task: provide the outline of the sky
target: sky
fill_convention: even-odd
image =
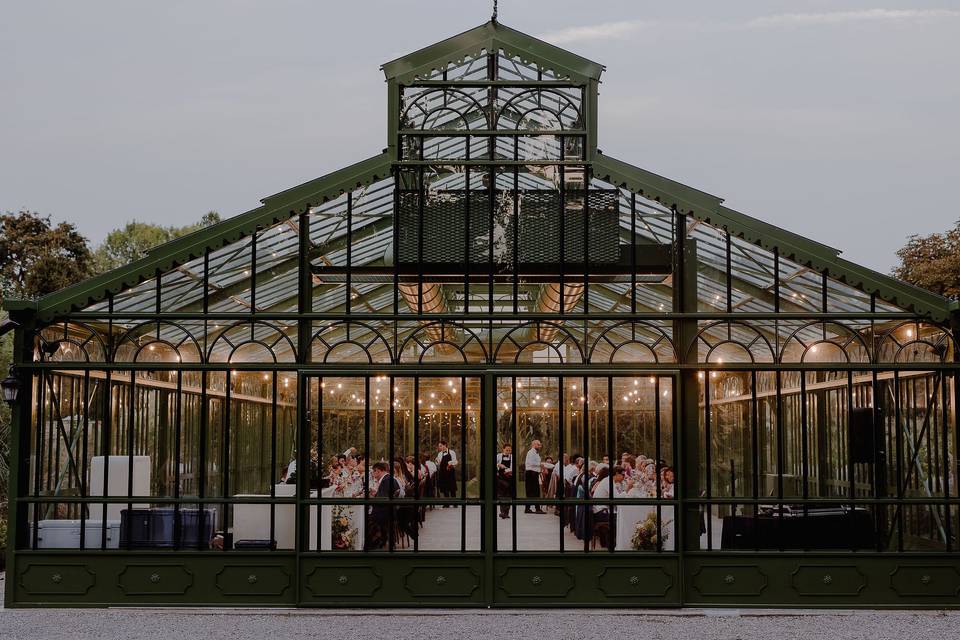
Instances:
[[[262,198],[375,154],[386,146],[386,89],[380,64],[488,21],[490,0],[214,1],[1,0],[0,5],[0,211],[33,210],[73,223],[94,243],[130,220],[185,225],[212,209],[227,217],[255,208]],[[886,273],[896,262],[895,252],[910,235],[946,230],[960,217],[952,191],[960,177],[960,0],[934,2],[813,0],[688,0],[670,3],[641,0],[500,0],[499,21],[606,65],[599,97],[599,147],[607,154],[724,198],[727,206],[842,250],[845,258]]]

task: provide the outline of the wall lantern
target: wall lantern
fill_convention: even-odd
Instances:
[[[16,402],[20,388],[20,381],[16,375],[13,367],[11,367],[8,376],[0,382],[0,389],[2,389],[3,398],[8,404],[12,404]]]

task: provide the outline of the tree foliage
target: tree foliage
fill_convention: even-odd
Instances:
[[[896,253],[901,263],[892,271],[895,277],[941,295],[953,298],[960,298],[960,220],[954,227],[942,233],[935,233],[925,236],[916,235],[910,236],[907,243]]]
[[[85,239],[71,223],[52,224],[49,217],[27,211],[21,211],[15,214],[9,213],[0,216],[0,292],[5,297],[38,297],[78,282],[91,275],[93,266],[92,255]]]
[[[124,227],[112,231],[94,253],[94,269],[99,273],[124,266],[146,255],[147,250],[221,221],[218,212],[210,211],[202,217],[198,223],[181,227],[171,226],[164,226],[133,221],[127,223]]]
[[[16,298],[35,298],[55,291],[107,270],[125,265],[144,256],[148,249],[220,221],[220,215],[212,211],[203,216],[197,224],[178,227],[132,222],[110,233],[95,253],[90,250],[87,239],[78,232],[75,225],[67,223],[52,224],[50,217],[27,211],[0,215],[0,296]],[[7,405],[0,400],[0,523],[5,522],[8,470],[7,466],[10,429],[10,413]],[[12,361],[12,332],[0,338],[0,378],[5,377]],[[8,317],[6,312],[0,310],[0,322]],[[6,542],[0,534],[0,550]]]

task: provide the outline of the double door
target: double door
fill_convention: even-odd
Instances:
[[[675,501],[676,461],[675,378],[667,374],[571,374],[563,372],[420,371],[415,373],[327,374],[308,377],[300,463],[311,469],[298,487],[300,596],[303,605],[366,602],[389,604],[579,604],[626,603],[659,606],[679,603],[679,510]]]

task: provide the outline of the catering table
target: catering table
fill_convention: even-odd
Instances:
[[[752,516],[727,516],[723,518],[721,549],[747,550],[808,549],[820,550],[837,549],[870,549],[876,546],[876,533],[872,514],[865,509],[831,508],[808,508],[805,515],[802,508],[788,511],[781,517],[777,514]]]

